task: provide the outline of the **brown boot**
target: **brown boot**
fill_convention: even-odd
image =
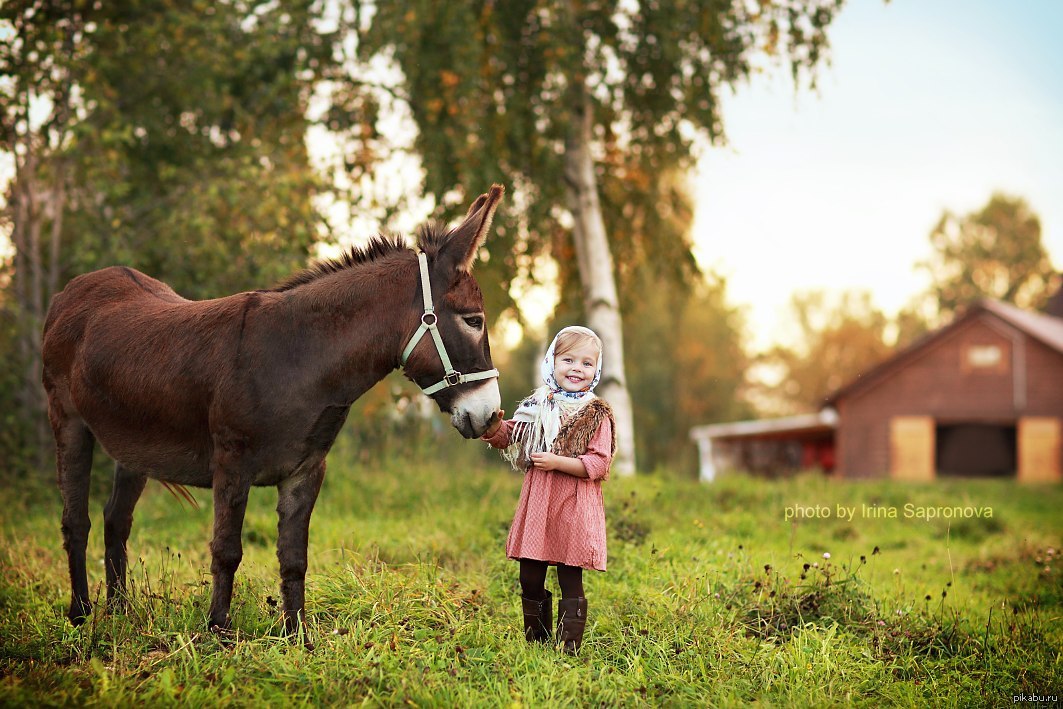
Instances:
[[[525,637],[530,642],[546,642],[550,640],[550,629],[552,625],[552,594],[547,591],[543,600],[539,601],[529,599],[522,597],[522,606],[524,621]]]
[[[558,611],[557,642],[561,644],[563,651],[567,654],[576,654],[581,645],[585,629],[587,613],[587,600],[583,597],[563,599],[559,601]]]

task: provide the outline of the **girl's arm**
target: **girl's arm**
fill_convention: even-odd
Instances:
[[[575,458],[567,457],[545,452],[532,453],[530,457],[532,462],[536,467],[548,471],[552,470],[565,473],[578,478],[589,478],[588,473],[584,464],[580,458]]]
[[[545,470],[555,470],[579,478],[594,480],[604,480],[608,478],[612,458],[611,447],[612,428],[607,418],[601,425],[589,443],[586,453],[574,458],[560,456],[550,453],[536,453],[531,456],[532,462],[538,467]]]

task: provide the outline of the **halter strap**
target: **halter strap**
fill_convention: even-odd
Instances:
[[[494,369],[466,374],[461,374],[454,369],[446,350],[437,326],[438,318],[434,311],[427,260],[427,256],[422,250],[417,253],[418,259],[424,311],[421,317],[421,323],[402,353],[401,363],[404,368],[409,357],[426,332],[430,333],[444,368],[445,374],[443,379],[431,386],[422,389],[423,394],[430,396],[443,389],[465,383],[499,377],[498,369]]]

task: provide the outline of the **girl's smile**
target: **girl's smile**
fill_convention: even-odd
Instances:
[[[555,357],[554,366],[554,377],[560,387],[567,392],[579,392],[588,388],[593,380],[597,370],[598,351],[596,347],[590,344],[586,344],[574,348]]]

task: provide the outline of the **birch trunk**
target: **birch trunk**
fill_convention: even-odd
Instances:
[[[617,450],[612,468],[618,475],[629,476],[635,473],[634,431],[631,401],[626,382],[621,317],[610,248],[602,215],[593,160],[590,151],[592,128],[591,105],[584,85],[573,86],[575,119],[569,129],[565,147],[565,176],[568,204],[574,219],[573,236],[583,294],[587,325],[602,338],[604,349],[604,366],[598,392],[613,407],[617,428]]]

